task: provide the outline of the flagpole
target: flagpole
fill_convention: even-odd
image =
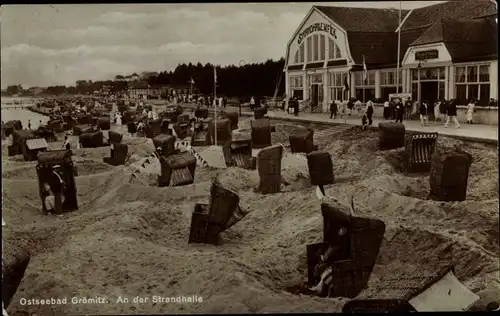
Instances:
[[[400,2],[399,13],[399,19],[398,38],[397,58],[397,65],[396,84],[396,93],[399,93],[399,75],[400,63],[401,37],[401,23],[402,5],[402,1],[398,1]]]
[[[362,76],[363,82],[362,90],[363,92],[363,105],[365,102],[365,78],[366,80],[365,75],[366,75],[365,70],[366,72],[365,67],[366,64],[365,57],[363,54],[363,78]]]
[[[215,128],[214,126],[215,132],[214,130],[215,137],[214,135],[215,142],[216,147],[217,145],[217,111],[216,92],[216,85],[217,81],[216,74],[216,67],[214,64],[214,109],[215,107],[214,114],[214,122]]]

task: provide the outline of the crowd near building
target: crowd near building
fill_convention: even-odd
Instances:
[[[285,67],[287,96],[309,101],[312,107],[325,112],[332,101],[342,102],[354,98],[362,101],[375,100],[386,101],[392,93],[409,93],[413,101],[428,101],[431,105],[434,101],[456,99],[459,104],[466,105],[470,100],[487,101],[491,99],[498,100],[497,9],[496,2],[491,0],[461,0],[447,2],[412,10],[401,10],[401,21],[399,9],[384,9],[313,6],[288,42]],[[398,42],[400,51],[398,76]]]

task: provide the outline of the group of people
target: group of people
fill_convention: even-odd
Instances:
[[[433,112],[435,120],[439,118],[445,128],[449,125],[450,121],[453,121],[455,128],[459,128],[460,124],[457,118],[457,105],[455,99],[450,101],[436,101],[433,106]],[[419,113],[422,126],[426,126],[428,121],[428,117],[430,112],[430,105],[428,101],[423,101],[420,106]],[[475,108],[478,101],[470,100],[467,106],[466,113],[466,119],[468,124],[473,124],[473,115],[475,112]]]

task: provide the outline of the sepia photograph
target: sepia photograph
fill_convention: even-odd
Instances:
[[[208,3],[48,4],[2,5],[1,12],[2,276],[2,316],[222,314],[500,311],[500,256],[498,126],[498,6],[495,0],[455,0],[447,1],[400,1]]]

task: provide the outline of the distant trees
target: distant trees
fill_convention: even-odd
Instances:
[[[274,61],[270,59],[262,63],[255,63],[242,65],[216,66],[217,72],[217,94],[232,97],[267,96],[273,96],[277,88],[279,95],[283,95],[285,88],[285,81],[283,71],[285,61],[282,57],[280,60]],[[163,71],[156,74],[152,73],[146,80],[150,86],[178,86],[189,87],[192,77],[196,89],[204,94],[212,94],[214,87],[214,66],[210,63],[203,65],[199,62],[195,64],[180,64],[172,71]],[[51,86],[45,89],[45,93],[50,95],[69,94],[91,94],[95,91],[100,91],[105,86],[109,87],[111,93],[121,93],[127,91],[128,83],[124,81],[125,77],[121,75],[116,75],[113,80],[100,81],[78,80],[74,86]],[[22,89],[21,85],[13,85],[7,87],[5,92],[11,95],[21,93]],[[136,72],[131,76],[137,76]]]

